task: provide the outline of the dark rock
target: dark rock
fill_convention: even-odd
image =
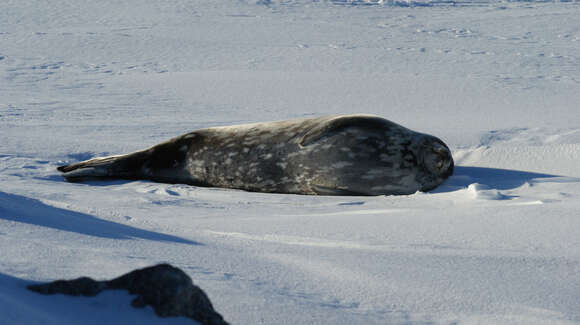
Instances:
[[[104,290],[113,289],[119,289],[128,290],[129,294],[138,295],[131,303],[136,309],[151,305],[159,317],[169,317],[182,316],[187,317],[206,325],[227,325],[222,316],[215,311],[207,295],[198,287],[194,285],[190,277],[181,270],[165,263],[154,266],[136,270],[114,279],[107,281],[96,281],[87,277],[83,277],[73,280],[59,280],[46,284],[30,285],[27,289],[43,294],[54,294],[58,293],[76,296],[94,296]]]
[[[58,280],[48,284],[36,285],[27,286],[31,290],[43,294],[53,294],[60,293],[75,296],[95,296],[107,287],[104,284],[87,277],[82,277],[77,279],[68,281],[66,280]]]

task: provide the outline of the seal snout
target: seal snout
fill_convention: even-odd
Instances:
[[[439,141],[434,141],[434,142],[427,144],[424,161],[425,167],[432,173],[438,177],[443,178],[443,179],[449,177],[453,172],[454,165],[452,156],[450,151],[447,146],[443,143]]]
[[[439,174],[444,177],[449,177],[453,173],[453,169],[454,165],[452,156],[450,150],[444,145],[437,143],[435,143],[431,151],[435,154],[435,166]]]

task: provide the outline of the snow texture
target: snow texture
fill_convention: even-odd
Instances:
[[[88,276],[98,279],[110,278],[137,268],[167,262],[182,269],[207,293],[216,308],[231,324],[580,324],[580,2],[576,1],[263,1],[212,1],[60,0],[39,2],[7,0],[0,3],[0,306],[0,324],[190,323],[186,318],[158,319],[152,309],[131,309],[127,293],[106,292],[92,298],[37,295],[24,289],[31,282]],[[455,175],[433,192],[391,197],[332,197],[267,194],[141,181],[64,182],[55,167],[94,157],[132,152],[199,128],[343,113],[374,113],[410,128],[437,136],[451,147],[456,164]]]

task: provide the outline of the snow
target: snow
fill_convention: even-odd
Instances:
[[[113,291],[93,298],[45,297],[25,290],[26,283],[89,276],[99,279],[112,278],[139,267],[166,262],[181,268],[208,294],[218,312],[233,324],[580,324],[580,33],[580,2],[492,1],[174,1],[168,2],[59,0],[47,2],[9,0],[0,3],[0,264],[0,324],[157,323],[185,323],[186,319],[159,320],[151,308],[132,309],[128,295]],[[392,197],[326,197],[268,194],[137,181],[67,183],[57,174],[56,166],[99,156],[135,151],[199,128],[340,113],[377,114],[415,130],[439,136],[451,147],[457,167],[454,176],[434,192]]]

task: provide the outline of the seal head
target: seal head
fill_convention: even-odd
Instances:
[[[437,187],[453,174],[454,164],[449,148],[438,138],[431,136],[426,136],[423,146],[423,150],[420,151],[419,159],[423,170],[417,175],[417,179],[420,184],[423,184],[420,190],[424,192],[429,191]]]

